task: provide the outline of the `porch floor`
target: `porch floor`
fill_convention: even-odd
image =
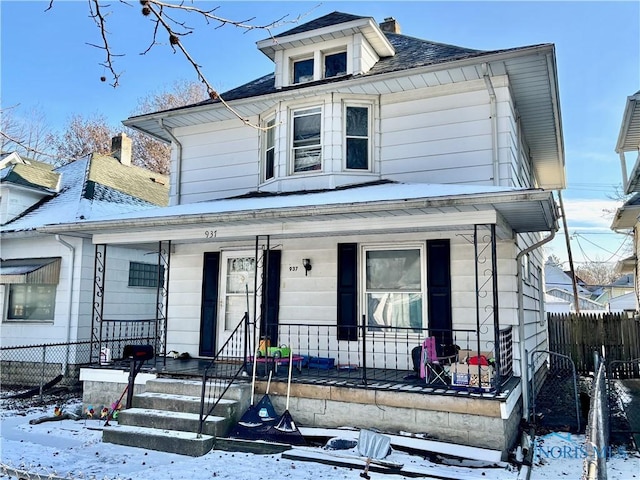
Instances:
[[[511,377],[503,383],[499,391],[481,391],[476,388],[454,387],[444,384],[427,384],[412,370],[404,370],[373,368],[367,368],[366,372],[361,368],[313,368],[296,366],[292,371],[292,383],[359,388],[375,390],[391,390],[431,395],[442,395],[462,397],[481,397],[485,399],[503,400],[519,385],[520,377]],[[157,374],[161,378],[201,378],[206,368],[210,365],[211,358],[196,358],[182,359],[158,357],[154,360],[145,361],[140,371]],[[256,380],[267,381],[271,369],[273,382],[288,382],[288,365],[277,366],[271,364],[263,364],[256,366]],[[125,361],[93,367],[111,369],[115,367],[129,370],[131,364]],[[252,369],[251,363],[239,381],[251,381]],[[229,364],[220,364],[220,371],[229,372]],[[214,376],[219,365],[214,365],[209,372],[209,376]]]

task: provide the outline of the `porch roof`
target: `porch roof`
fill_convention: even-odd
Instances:
[[[557,230],[558,214],[552,192],[542,190],[484,186],[382,183],[323,191],[285,194],[261,194],[140,211],[100,219],[45,226],[39,230],[46,233],[61,233],[94,236],[94,243],[126,243],[137,233],[144,233],[146,240],[204,241],[214,239],[204,234],[205,230],[215,232],[215,239],[228,238],[254,238],[256,234],[301,237],[346,233],[467,229],[474,224],[498,224],[506,237],[513,232],[539,232]]]

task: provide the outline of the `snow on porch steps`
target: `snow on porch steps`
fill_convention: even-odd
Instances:
[[[199,428],[199,413],[176,412],[164,410],[141,408],[134,407],[120,412],[118,418],[118,426],[137,426],[150,428],[197,432]],[[225,417],[209,415],[205,420],[202,431],[208,435],[219,436],[226,435],[231,425],[231,420]]]
[[[215,437],[203,434],[199,439],[196,433],[190,432],[134,426],[117,425],[103,430],[103,442],[135,447],[196,457],[204,455],[210,451],[213,447]]]

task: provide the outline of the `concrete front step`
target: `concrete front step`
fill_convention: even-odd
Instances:
[[[200,397],[202,392],[202,380],[179,380],[168,378],[157,378],[146,382],[145,392],[176,394]],[[242,402],[250,402],[251,383],[239,382],[234,382],[224,395],[224,398],[236,400]],[[216,396],[215,387],[224,386],[224,383],[215,383],[215,381],[210,381],[204,395],[208,397]]]
[[[196,433],[176,430],[151,428],[136,426],[117,425],[117,426],[106,427],[103,431],[103,442],[148,449],[165,452],[192,456],[196,457],[204,455],[210,451],[213,447],[215,439],[213,436],[202,434],[199,439]]]
[[[175,394],[147,392],[133,396],[133,407],[145,409],[165,410],[171,412],[179,412],[199,414],[200,410],[201,398],[198,396],[190,396]],[[239,418],[240,414],[240,404],[236,401],[222,398],[211,414],[217,416],[226,417],[235,423]]]
[[[118,425],[135,426],[159,429],[176,430],[197,433],[199,428],[199,414],[179,412],[172,412],[164,410],[133,408],[121,411],[118,417]],[[228,418],[217,416],[210,416],[205,420],[202,433],[216,437],[226,435],[231,427],[231,422]]]

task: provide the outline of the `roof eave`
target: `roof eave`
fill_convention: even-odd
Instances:
[[[86,232],[107,231],[126,227],[145,228],[164,228],[174,226],[196,225],[202,223],[232,222],[237,221],[256,221],[261,218],[267,220],[276,219],[285,221],[289,218],[309,217],[312,221],[323,215],[350,214],[354,213],[406,211],[413,209],[438,208],[481,204],[490,205],[505,218],[509,217],[511,226],[516,233],[531,232],[549,232],[558,230],[558,213],[552,193],[544,190],[527,190],[495,193],[456,195],[450,196],[415,198],[399,200],[384,200],[326,205],[303,205],[292,207],[269,207],[262,209],[251,208],[244,210],[225,212],[186,214],[169,214],[165,216],[148,218],[134,218],[123,220],[99,220],[44,226],[38,229],[42,233],[55,234],[73,232],[81,233]],[[524,208],[534,209],[539,223],[534,225],[524,223],[518,214],[505,215],[505,210],[513,205],[518,205]]]
[[[631,140],[629,137],[629,132],[632,127],[640,130],[640,108],[638,108],[640,100],[640,91],[635,94],[627,97],[627,101],[626,103],[620,130],[615,150],[617,154],[627,151],[637,151],[640,145],[640,142],[637,135],[635,135],[636,140],[631,144],[627,143]]]
[[[316,39],[323,41],[324,37],[328,35],[334,35],[341,32],[346,32],[345,37],[355,31],[361,31],[370,44],[376,49],[376,53],[382,57],[392,56],[396,53],[394,48],[376,23],[373,18],[367,17],[327,26],[317,29],[286,36],[271,37],[257,42],[256,44],[259,50],[272,60],[274,60],[276,51],[286,49],[288,45],[298,42]]]

